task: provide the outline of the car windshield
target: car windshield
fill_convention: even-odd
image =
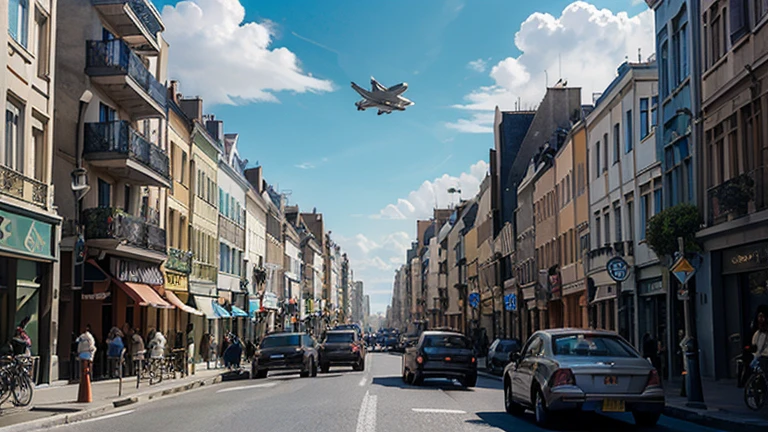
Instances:
[[[604,335],[580,334],[573,334],[560,336],[553,338],[553,352],[558,356],[584,356],[607,357],[637,357],[636,353],[631,346],[617,337]]]
[[[449,348],[470,349],[471,345],[468,339],[462,336],[446,335],[433,335],[425,337],[423,346],[426,348]]]
[[[300,339],[299,335],[281,335],[279,336],[271,336],[264,339],[261,344],[261,348],[283,347],[286,346],[300,346]]]
[[[518,343],[513,341],[507,341],[505,342],[501,342],[498,347],[497,345],[496,352],[503,353],[507,353],[518,350],[520,348]]]
[[[341,333],[328,333],[325,339],[325,343],[350,343],[354,342],[354,333],[348,332]]]

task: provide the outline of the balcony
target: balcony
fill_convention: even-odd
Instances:
[[[158,82],[135,52],[124,42],[120,40],[108,41],[86,41],[86,72],[91,78],[91,82],[100,86],[108,95],[135,118],[156,117],[166,117],[166,89],[164,85]]]
[[[743,217],[761,210],[765,209],[768,202],[766,183],[763,166],[750,172],[742,174],[708,190],[708,202],[709,206],[708,225],[711,226]]]
[[[192,279],[198,280],[202,280],[212,282],[216,282],[218,274],[218,267],[214,265],[198,261],[194,261],[192,267]]]
[[[167,258],[166,251],[166,233],[164,229],[151,224],[140,218],[131,215],[120,209],[103,207],[84,210],[82,220],[85,226],[85,236],[88,246],[111,251],[114,254],[158,262],[163,261]]]
[[[107,23],[114,29],[118,36],[127,42],[134,50],[144,53],[155,55],[159,54],[160,48],[157,38],[158,33],[165,30],[160,15],[150,0],[92,0],[93,5]]]
[[[168,248],[168,259],[164,265],[166,269],[180,272],[186,274],[190,274],[192,269],[192,253],[190,252],[170,247],[172,248]]]
[[[45,208],[47,203],[48,195],[48,185],[26,176],[0,164],[0,194],[7,195],[37,206]]]
[[[165,151],[148,141],[131,127],[127,120],[101,123],[85,123],[84,156],[91,165],[107,169],[113,174],[129,180],[132,184],[165,187],[170,187],[170,172],[169,159]]]

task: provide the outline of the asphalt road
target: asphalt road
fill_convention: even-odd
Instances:
[[[301,378],[296,374],[271,374],[267,379],[230,382],[128,407],[104,416],[73,424],[57,427],[57,431],[99,432],[150,431],[177,432],[225,430],[231,432],[244,431],[348,431],[352,432],[397,431],[539,431],[530,412],[521,417],[514,417],[504,413],[501,383],[495,379],[479,377],[476,389],[464,389],[454,382],[439,380],[427,381],[422,388],[403,384],[400,377],[401,358],[396,354],[372,353],[367,359],[365,372],[354,372],[349,368],[332,369],[329,374],[319,374],[317,378]],[[581,415],[567,418],[558,429],[570,431],[635,431],[631,415],[606,416],[598,415]],[[655,431],[713,431],[690,423],[663,417]]]

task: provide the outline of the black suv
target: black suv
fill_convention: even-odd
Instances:
[[[417,342],[412,342],[406,347],[402,362],[402,378],[405,383],[416,385],[422,385],[424,378],[458,378],[464,387],[475,387],[477,379],[477,360],[474,353],[471,341],[461,333],[442,331],[424,331]]]
[[[270,370],[299,370],[301,377],[316,376],[319,362],[316,342],[309,334],[301,333],[278,333],[269,335],[262,340],[255,354],[252,364],[252,378],[265,378]]]
[[[365,367],[365,348],[356,331],[352,330],[331,330],[326,333],[325,338],[319,347],[320,369],[323,373],[327,373],[331,366],[352,366],[354,371],[362,371]]]

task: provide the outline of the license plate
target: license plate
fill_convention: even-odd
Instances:
[[[618,377],[616,376],[606,376],[604,379],[604,383],[607,387],[608,386],[618,385]]]
[[[623,400],[609,399],[604,399],[602,411],[605,412],[625,412],[625,403]]]
[[[277,355],[272,355],[271,358],[274,359],[279,359],[284,358],[284,355],[282,354],[275,354]]]

